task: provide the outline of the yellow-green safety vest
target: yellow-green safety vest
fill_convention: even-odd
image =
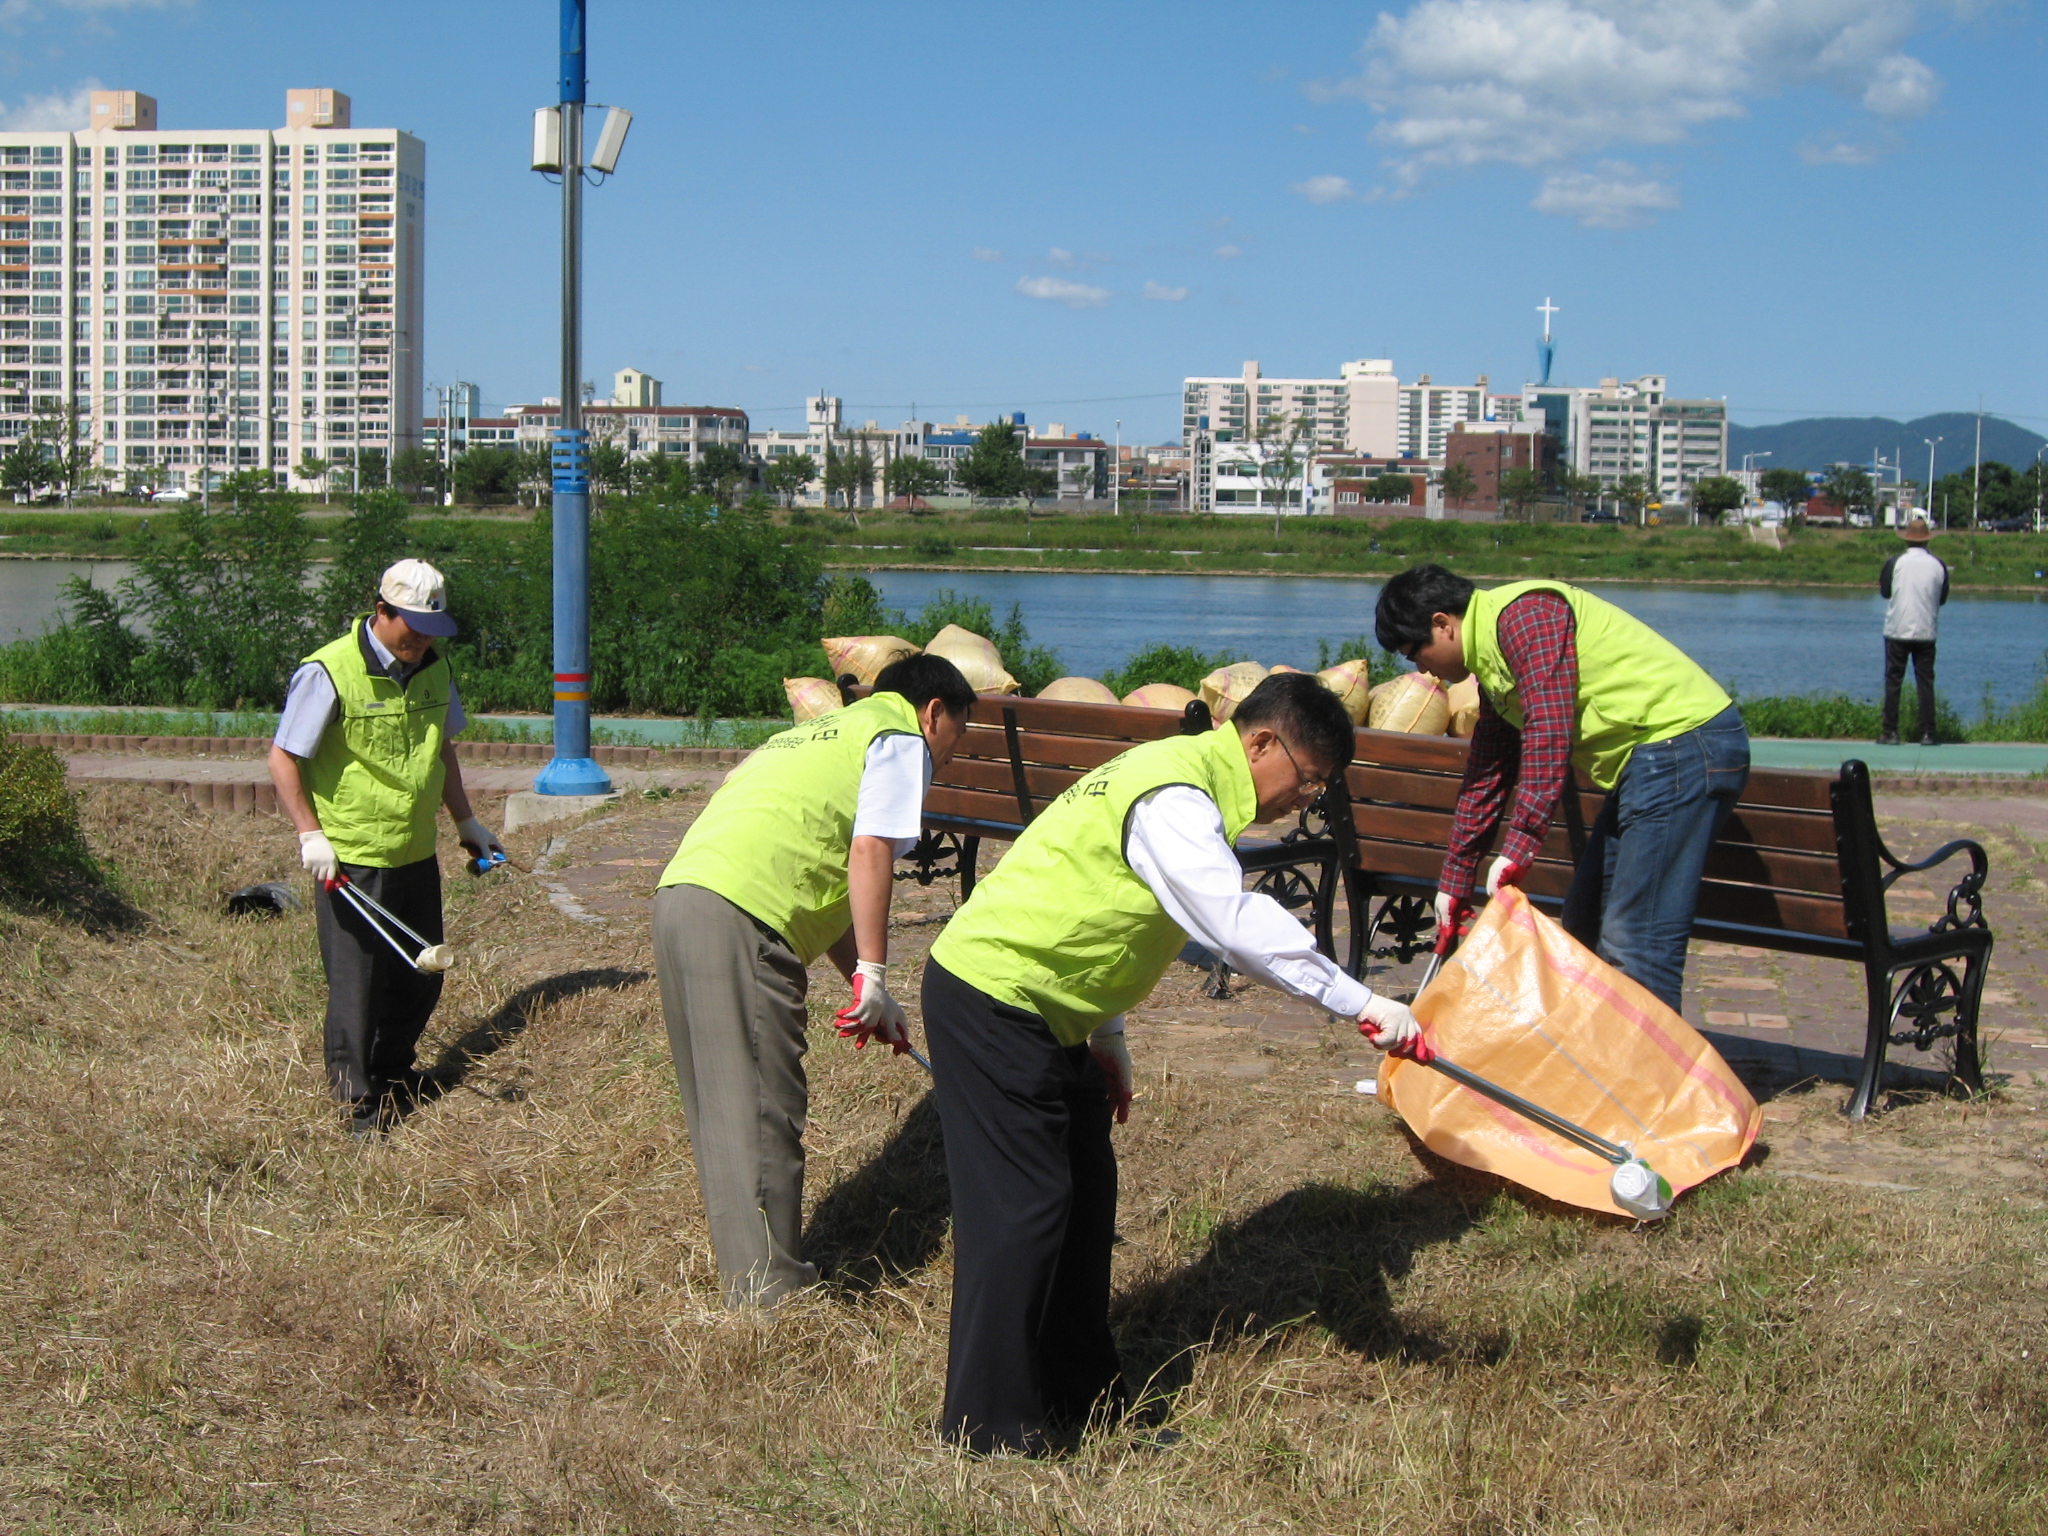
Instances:
[[[930,957],[958,978],[1003,1003],[1042,1016],[1061,1045],[1081,1044],[1099,1024],[1143,1001],[1164,974],[1187,938],[1126,860],[1129,814],[1144,796],[1163,787],[1188,784],[1216,802],[1232,843],[1256,817],[1256,794],[1240,734],[1233,723],[1209,733],[1145,742],[1074,783],[1039,814],[945,928]]]
[[[713,891],[781,935],[806,966],[826,951],[851,922],[848,861],[861,780],[870,743],[889,733],[922,736],[915,707],[901,693],[882,692],[773,736],[735,769],[687,832],[658,885],[691,884]]]
[[[324,734],[302,773],[315,813],[340,862],[371,867],[398,867],[434,856],[445,775],[441,754],[451,693],[451,672],[445,659],[432,652],[402,687],[383,671],[370,647],[365,614],[343,635],[304,659],[323,665],[336,690],[339,718]]]
[[[1524,720],[1516,684],[1499,645],[1498,618],[1507,604],[1532,591],[1551,591],[1566,599],[1574,615],[1579,682],[1571,761],[1604,791],[1614,789],[1635,747],[1672,738],[1705,724],[1726,709],[1732,700],[1698,664],[1650,627],[1613,604],[1567,583],[1535,580],[1475,592],[1462,621],[1462,655],[1496,710],[1519,730]]]

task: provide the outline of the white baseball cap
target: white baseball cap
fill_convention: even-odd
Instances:
[[[450,637],[457,633],[456,622],[446,610],[445,578],[441,572],[421,559],[407,559],[394,563],[381,577],[379,596],[383,602],[400,613],[415,632],[433,637]]]

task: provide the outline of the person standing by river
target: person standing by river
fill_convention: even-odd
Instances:
[[[1698,664],[1640,620],[1589,592],[1560,582],[1524,581],[1486,590],[1434,563],[1396,575],[1383,590],[1376,609],[1376,639],[1448,685],[1478,676],[1482,699],[1436,896],[1438,924],[1456,925],[1473,891],[1480,852],[1506,810],[1507,831],[1484,879],[1486,895],[1519,881],[1533,863],[1575,767],[1606,793],[1565,901],[1565,929],[1678,1012],[1687,947],[1708,852],[1748,780],[1751,748],[1740,714],[1728,696]]]
[[[1950,583],[1948,567],[1927,547],[1932,533],[1924,516],[1914,515],[1902,529],[1906,548],[1887,560],[1880,573],[1878,587],[1888,604],[1884,626],[1885,658],[1880,745],[1897,745],[1901,686],[1909,658],[1913,666],[1918,702],[1918,733],[1921,746],[1935,745],[1935,658],[1939,609],[1948,600]]]

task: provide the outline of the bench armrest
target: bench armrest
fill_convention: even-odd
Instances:
[[[1891,868],[1880,880],[1880,889],[1886,892],[1901,875],[1928,870],[1944,863],[1959,853],[1968,853],[1972,868],[1948,893],[1946,912],[1931,925],[1930,931],[1986,926],[1981,911],[1982,889],[1988,874],[1988,858],[1982,846],[1974,840],[1958,839],[1943,846],[1923,860],[1908,863],[1900,860],[1879,842],[1879,854]]]

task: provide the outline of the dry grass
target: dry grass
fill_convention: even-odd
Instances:
[[[1113,1532],[2042,1530],[2048,1427],[2048,1249],[2041,1210],[1975,1191],[1941,1199],[1847,1192],[1748,1171],[1698,1193],[1663,1227],[1640,1235],[1533,1203],[1417,1155],[1386,1114],[1332,1090],[1312,1052],[1258,1083],[1154,1076],[1127,1131],[1117,1312],[1131,1365],[1154,1379],[1177,1443],[1105,1431],[1062,1463],[966,1462],[934,1439],[949,1298],[945,1192],[933,1117],[911,1066],[851,1054],[821,1031],[814,1056],[812,1243],[837,1280],[767,1319],[721,1315],[642,932],[575,926],[518,880],[452,887],[451,934],[463,948],[430,1051],[461,1084],[378,1148],[350,1145],[326,1106],[318,1064],[320,973],[308,916],[258,923],[216,916],[225,889],[284,872],[290,843],[267,818],[204,818],[138,789],[93,792],[87,825],[147,924],[89,932],[61,914],[0,913],[0,1522],[8,1531]]]

